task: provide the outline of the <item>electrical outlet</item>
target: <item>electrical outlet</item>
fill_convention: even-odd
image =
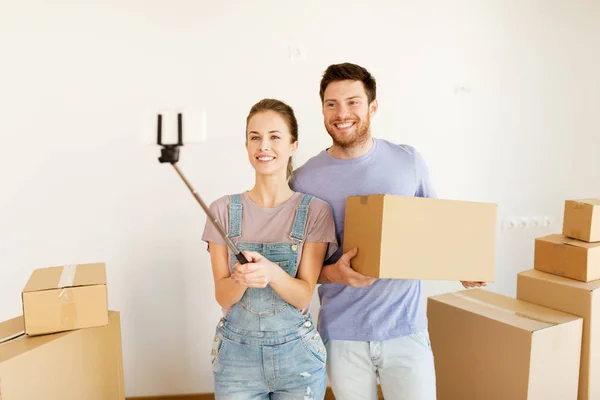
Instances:
[[[288,52],[289,60],[292,61],[301,61],[306,62],[307,58],[307,53],[304,47],[298,45],[290,44],[288,47]]]
[[[516,218],[505,218],[503,222],[503,230],[511,230],[516,229],[518,224]]]
[[[552,227],[554,223],[554,219],[550,214],[545,216],[523,216],[504,218],[502,225],[502,230],[505,231],[510,230],[514,230],[546,228]]]

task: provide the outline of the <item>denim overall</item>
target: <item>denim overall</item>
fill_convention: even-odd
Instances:
[[[212,359],[215,383],[215,399],[248,399],[301,399],[323,399],[326,387],[326,352],[325,347],[309,315],[305,316],[293,306],[282,299],[268,284],[266,288],[247,288],[241,300],[233,306],[227,315],[219,322],[213,344]],[[297,208],[290,237],[293,242],[261,243],[239,241],[242,225],[242,203],[240,194],[230,196],[228,237],[243,251],[255,251],[277,264],[294,278],[298,268],[298,252],[303,242],[311,196],[305,194]],[[238,260],[230,253],[230,267]]]

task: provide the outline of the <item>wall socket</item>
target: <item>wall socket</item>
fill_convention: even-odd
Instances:
[[[294,44],[290,44],[288,47],[288,56],[290,61],[298,62],[299,61],[306,62],[307,60],[307,52],[304,46]]]
[[[505,218],[502,224],[502,230],[504,231],[528,229],[547,228],[551,228],[554,223],[554,218],[550,215],[543,216],[521,216]]]

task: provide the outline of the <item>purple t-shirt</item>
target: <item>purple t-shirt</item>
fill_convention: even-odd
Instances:
[[[273,243],[278,242],[295,243],[290,237],[297,208],[302,198],[302,193],[295,193],[291,198],[275,207],[262,207],[253,202],[247,192],[243,192],[241,197],[243,210],[242,217],[242,234],[238,240],[242,242]],[[305,242],[325,242],[329,244],[326,255],[327,259],[332,256],[338,248],[332,211],[330,206],[326,202],[314,197],[309,208],[305,232]],[[223,196],[212,203],[209,207],[224,230],[228,232],[229,217],[228,212],[229,196]],[[202,240],[226,246],[225,242],[208,218],[205,224]],[[298,266],[301,259],[303,245],[300,244],[298,252]],[[301,311],[306,315],[310,305]],[[223,314],[227,315],[230,309],[223,309]],[[234,264],[230,262],[230,272],[233,271]],[[228,250],[230,261],[232,252]]]
[[[295,172],[292,184],[293,189],[319,197],[329,203],[333,210],[339,247],[327,263],[334,263],[341,257],[344,229],[345,201],[348,196],[376,194],[392,194],[425,197],[437,197],[430,182],[426,164],[418,152],[411,146],[395,144],[385,140],[374,138],[374,144],[367,154],[355,159],[334,159],[324,150],[309,160]],[[336,340],[379,341],[427,330],[427,320],[421,297],[421,282],[417,280],[402,280],[380,279],[368,288],[354,288],[340,284],[322,284],[318,288],[321,305],[318,328],[324,338]]]

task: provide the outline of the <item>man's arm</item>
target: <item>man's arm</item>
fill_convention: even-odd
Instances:
[[[350,261],[356,254],[358,249],[352,249],[341,256],[337,263],[325,265],[322,268],[317,281],[318,284],[332,284],[334,283],[347,285],[355,288],[369,286],[376,280],[376,278],[363,275],[352,269],[350,265]],[[293,190],[306,193],[299,182],[298,175],[294,173],[290,186]]]
[[[370,286],[376,281],[376,278],[361,274],[353,269],[350,264],[350,260],[357,254],[357,249],[351,249],[340,257],[340,258],[336,263],[323,266],[317,282],[321,284],[329,284],[333,283],[342,284],[356,288]]]

